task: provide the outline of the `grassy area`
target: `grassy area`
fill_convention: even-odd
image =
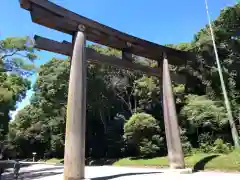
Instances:
[[[240,171],[240,150],[237,150],[233,152],[225,155],[223,154],[207,154],[201,153],[195,154],[191,156],[185,157],[185,162],[187,167],[195,168],[193,169],[196,170],[211,170],[232,171]],[[119,166],[133,166],[138,167],[136,166],[155,167],[167,167],[168,165],[168,161],[167,157],[157,157],[159,158],[145,159],[139,159],[125,158],[115,162],[114,165]]]
[[[240,172],[240,150],[236,150],[228,154],[213,154],[199,153],[186,157],[185,158],[185,162],[187,167],[190,167],[197,171],[199,170],[230,171],[236,171]],[[125,158],[114,162],[114,161],[109,160],[108,164],[112,164],[116,166],[124,166],[145,167],[168,167],[168,161],[167,157],[156,157],[158,158],[146,159],[141,159]],[[43,162],[50,163],[62,163],[64,159],[61,159],[53,158],[45,161]],[[106,160],[98,160],[99,162],[92,165],[103,165],[108,161]]]

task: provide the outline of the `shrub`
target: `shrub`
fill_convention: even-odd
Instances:
[[[190,155],[192,152],[192,146],[189,140],[188,141],[188,137],[184,134],[186,134],[186,130],[182,129],[180,133],[181,142],[183,151],[185,155]]]
[[[202,152],[209,153],[209,152],[216,153],[228,153],[232,151],[233,149],[230,143],[225,143],[222,139],[218,138],[219,139],[214,140],[213,136],[210,135],[210,133],[204,133],[199,136],[199,141],[200,149]]]
[[[221,139],[219,139],[215,140],[215,141],[212,148],[212,152],[217,153],[228,153],[232,151],[233,149],[230,143],[223,143],[225,142]]]
[[[124,128],[124,137],[129,147],[134,147],[137,156],[141,156],[145,157],[149,156],[153,156],[160,152],[161,148],[163,145],[163,139],[160,135],[161,130],[160,129],[159,125],[156,119],[150,115],[145,113],[136,113],[131,116],[131,118],[125,123]]]
[[[189,96],[186,96],[186,104],[181,110],[181,116],[183,116],[191,125],[197,129],[198,128],[202,127],[210,129],[220,129],[222,125],[229,123],[228,122],[226,112],[224,107],[219,105],[218,102],[211,100],[206,96],[191,95],[187,95]]]
[[[155,135],[155,137],[156,141],[154,143],[154,141],[150,139],[151,140],[144,138],[146,139],[143,139],[140,143],[139,150],[140,156],[146,156],[148,157],[154,155],[161,150],[160,149],[161,144],[158,144],[158,142],[162,142],[158,140],[162,140],[161,139],[160,135]]]
[[[214,142],[213,136],[209,133],[203,133],[199,135],[198,138],[199,147],[202,152],[207,153],[212,151],[212,147]]]

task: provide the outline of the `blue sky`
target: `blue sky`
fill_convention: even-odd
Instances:
[[[194,34],[204,27],[207,22],[204,0],[147,0],[81,0],[51,0],[55,3],[82,15],[119,30],[144,39],[161,44],[166,44],[183,42],[187,42],[192,40]],[[1,0],[0,13],[0,39],[3,39],[9,36],[34,36],[35,34],[60,41],[65,40],[72,41],[70,36],[48,28],[32,23],[29,12],[21,8],[20,9],[19,0]],[[221,9],[236,2],[235,0],[208,0],[209,2],[210,14],[214,20],[219,14]],[[39,59],[35,62],[38,66],[48,61],[53,57],[65,57],[60,55],[44,51],[38,52]],[[17,105],[19,110],[29,103],[29,99],[33,91],[29,91],[25,100]],[[36,76],[30,78],[34,83]]]

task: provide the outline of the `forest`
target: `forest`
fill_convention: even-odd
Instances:
[[[224,78],[233,114],[234,122],[230,122],[227,115],[214,53],[212,41],[208,24],[195,34],[191,42],[176,44],[168,44],[167,46],[177,49],[195,53],[197,57],[194,61],[188,61],[186,65],[180,66],[171,66],[171,71],[176,74],[180,73],[186,76],[186,84],[179,84],[173,81],[173,89],[176,101],[176,105],[180,128],[183,151],[187,155],[197,152],[212,153],[229,153],[239,147],[240,119],[240,40],[239,36],[240,18],[240,3],[223,9],[217,19],[213,21],[213,26]],[[37,153],[38,158],[64,158],[64,145],[67,99],[70,68],[70,60],[53,58],[38,68],[33,64],[37,59],[37,50],[33,46],[33,41],[27,37],[9,37],[0,41],[0,139],[1,155],[13,158],[31,158],[33,151]],[[139,73],[102,64],[93,64],[89,63],[87,71],[87,90],[86,157],[94,159],[105,158],[111,159],[129,157],[157,157],[166,156],[167,150],[164,130],[163,111],[161,93],[160,79]],[[17,113],[13,121],[8,113],[16,109],[16,104],[25,98],[26,92],[32,88],[34,92],[29,104]],[[121,56],[120,52],[114,49],[94,44],[88,46],[103,54],[110,56]],[[134,62],[153,67],[157,65],[152,60],[134,56]],[[37,74],[37,81],[32,85],[28,78],[33,74]]]

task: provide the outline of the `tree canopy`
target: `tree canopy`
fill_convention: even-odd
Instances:
[[[31,88],[31,83],[26,77],[30,75],[36,71],[33,63],[36,58],[35,51],[31,43],[31,39],[25,37],[21,38],[15,37],[10,37],[0,41],[0,100],[0,120],[1,118],[0,127],[0,134],[1,148],[1,152],[3,151],[2,144],[6,138],[5,136],[8,132],[8,124],[10,119],[9,115],[10,111],[16,109],[16,103],[20,101],[25,97],[27,90]]]

